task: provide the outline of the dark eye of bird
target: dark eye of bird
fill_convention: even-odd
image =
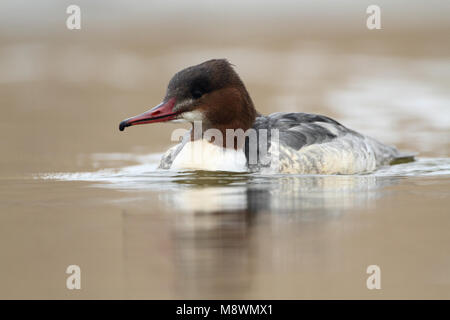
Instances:
[[[196,99],[200,98],[203,94],[203,92],[199,89],[193,89],[191,93],[194,99]]]

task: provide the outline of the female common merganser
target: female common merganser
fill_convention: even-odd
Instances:
[[[190,122],[195,126],[182,140],[179,144],[168,150],[162,157],[159,168],[166,169],[213,170],[230,171],[268,171],[278,173],[318,174],[354,174],[372,172],[381,166],[398,162],[413,161],[413,156],[400,154],[395,147],[388,146],[345,127],[336,121],[325,116],[315,114],[278,112],[265,116],[258,113],[255,109],[251,98],[239,76],[228,61],[224,59],[214,59],[182,70],[175,74],[169,83],[163,102],[145,113],[125,120],[120,123],[119,129],[123,131],[125,127],[142,124],[181,120]],[[256,139],[248,139],[252,136],[246,133],[244,141],[233,137],[231,145],[224,143],[225,138],[217,138],[217,132],[224,137],[230,132],[248,132],[253,129],[256,133]],[[250,150],[258,150],[258,155],[252,158]],[[215,130],[213,137],[205,137],[210,130]],[[201,126],[199,134],[195,133],[198,122]],[[261,132],[267,135],[264,144]]]

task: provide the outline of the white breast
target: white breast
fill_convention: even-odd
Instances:
[[[246,160],[245,154],[242,150],[236,151],[235,149],[223,148],[215,145],[202,139],[187,143],[177,155],[174,160],[171,166],[171,169],[197,170],[222,171],[244,172],[247,171]]]

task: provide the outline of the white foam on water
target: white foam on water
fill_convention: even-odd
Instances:
[[[63,181],[79,181],[92,182],[91,187],[105,188],[123,191],[149,191],[158,193],[158,199],[170,207],[187,214],[193,214],[203,212],[217,212],[247,210],[283,212],[297,212],[302,209],[326,208],[326,215],[340,215],[347,208],[368,205],[381,196],[383,187],[399,183],[399,177],[423,177],[450,176],[450,158],[420,158],[415,162],[384,167],[371,174],[363,175],[303,175],[211,172],[182,171],[157,169],[161,154],[140,155],[116,153],[109,154],[96,154],[91,157],[99,166],[112,161],[136,161],[136,165],[127,165],[116,168],[107,168],[91,172],[55,173],[36,174],[35,179]],[[126,196],[116,201],[135,201],[142,200],[132,193],[130,197]],[[317,219],[315,215],[310,219]]]
[[[101,154],[93,154],[91,158],[96,164],[96,166],[101,166],[102,162],[119,161],[133,161],[139,164],[125,166],[117,168],[107,168],[89,172],[67,172],[45,173],[36,174],[34,178],[48,180],[75,181],[83,181],[115,184],[117,187],[136,188],[144,187],[149,188],[148,182],[170,182],[193,172],[190,171],[162,170],[157,168],[162,154],[158,154],[138,155],[126,153],[105,153]],[[450,175],[450,158],[419,158],[414,162],[384,167],[366,176],[427,176]],[[272,177],[296,177],[299,175],[283,175],[277,174]],[[269,180],[270,176],[261,174],[261,178]],[[257,177],[257,174],[241,174],[249,176]],[[163,188],[163,185],[155,185],[154,188]]]

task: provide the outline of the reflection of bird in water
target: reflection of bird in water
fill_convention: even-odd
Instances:
[[[185,214],[177,215],[174,222],[173,238],[175,245],[174,251],[178,277],[177,281],[179,292],[191,295],[206,294],[210,295],[219,294],[226,296],[246,292],[251,284],[252,264],[250,244],[251,229],[251,216],[246,210],[236,210],[232,211],[220,211],[204,213]]]
[[[368,206],[379,196],[381,187],[395,183],[395,180],[370,176],[326,176],[296,177],[286,176],[273,178],[265,183],[260,183],[265,177],[250,177],[236,174],[198,172],[185,175],[160,198],[169,208],[179,208],[175,214],[171,215],[171,251],[176,281],[175,287],[180,296],[197,297],[205,296],[218,298],[240,296],[251,289],[253,275],[259,271],[253,261],[259,250],[264,249],[252,240],[258,232],[261,219],[285,219],[298,221],[302,226],[310,221],[319,221],[337,217],[346,209],[354,207]],[[278,266],[277,262],[271,262]]]
[[[302,261],[302,252],[314,250],[332,250],[325,247],[315,248],[307,244],[303,247],[289,243],[297,233],[309,232],[309,227],[317,222],[324,226],[322,237],[327,231],[327,222],[340,218],[345,211],[352,208],[369,207],[383,192],[382,187],[397,183],[396,179],[389,177],[363,176],[282,176],[270,177],[223,173],[191,172],[175,177],[164,186],[165,192],[156,198],[171,211],[156,218],[150,208],[148,214],[134,214],[127,212],[123,214],[124,262],[125,271],[133,285],[133,289],[159,288],[161,295],[164,289],[176,293],[176,297],[209,297],[224,298],[241,297],[254,289],[255,277],[260,277],[265,268],[284,269],[290,259],[296,259],[297,263],[320,263],[324,261]],[[283,224],[283,234],[288,232],[285,238],[274,238],[271,230]],[[160,282],[154,279],[154,273],[159,274]],[[165,219],[163,223],[155,219]],[[171,281],[168,289],[166,281]],[[264,259],[264,266],[259,262]]]
[[[207,212],[244,210],[250,213],[269,211],[274,214],[281,213],[296,213],[301,220],[303,214],[310,210],[315,210],[327,215],[339,213],[344,209],[370,205],[373,200],[380,196],[380,188],[396,183],[396,177],[381,177],[372,175],[348,176],[304,176],[284,175],[270,176],[223,173],[209,173],[204,171],[190,173],[174,181],[180,185],[189,185],[191,188],[174,188],[174,192],[166,192],[161,198],[167,205],[180,211],[189,212]]]

